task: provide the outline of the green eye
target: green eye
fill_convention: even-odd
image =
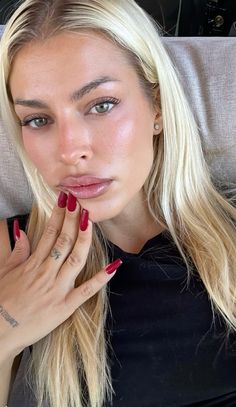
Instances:
[[[39,128],[45,126],[47,123],[47,119],[45,118],[38,118],[30,120],[29,125],[34,128]]]
[[[121,101],[115,98],[105,98],[102,100],[98,100],[96,104],[94,103],[92,108],[89,111],[90,113],[95,114],[102,114],[109,113],[114,107],[114,106],[119,104],[120,102]]]
[[[34,117],[36,118],[32,118],[26,119],[21,122],[20,123],[21,126],[27,126],[34,129],[38,129],[43,127],[47,125],[48,123],[48,119],[44,117]]]
[[[113,105],[112,103],[104,102],[105,103],[101,103],[95,106],[95,108],[98,114],[99,113],[104,113],[108,111],[109,109],[109,105]]]

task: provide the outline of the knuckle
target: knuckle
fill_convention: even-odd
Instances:
[[[45,230],[45,238],[49,238],[49,239],[51,238],[59,235],[59,230],[56,226],[52,224],[48,224]]]
[[[57,247],[62,248],[65,246],[72,246],[73,242],[73,240],[71,236],[69,234],[65,233],[60,233],[62,234],[58,237],[57,242]]]
[[[40,261],[37,257],[35,251],[27,260],[25,263],[25,270],[26,272],[30,271],[34,270],[33,271],[37,269],[40,265]]]
[[[92,297],[95,293],[97,291],[95,291],[92,283],[91,281],[89,282],[85,282],[81,287],[81,293],[82,297],[88,298]]]
[[[11,254],[12,254],[9,259],[11,263],[12,259],[15,263],[15,259],[20,259],[25,258],[26,254],[27,254],[26,247],[19,242],[16,243],[19,243],[15,245],[14,250]]]
[[[75,253],[71,253],[67,259],[67,263],[68,265],[73,267],[82,266],[83,262],[82,263],[82,259],[80,255]]]
[[[103,273],[99,272],[101,273],[97,273],[95,276],[96,283],[100,286],[102,286],[107,283],[107,277],[106,273],[102,272]]]
[[[20,255],[24,253],[25,249],[23,245],[19,244],[18,244],[16,245],[15,245],[14,249],[14,253],[17,253],[15,254]]]

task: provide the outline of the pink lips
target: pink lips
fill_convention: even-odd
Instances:
[[[63,180],[60,185],[63,189],[69,192],[79,199],[83,199],[94,198],[99,196],[106,192],[113,180],[108,179],[89,176],[85,176],[73,177],[68,177]]]
[[[112,180],[106,178],[106,179],[95,177],[89,176],[83,175],[85,176],[81,176],[75,177],[71,176],[66,178],[61,182],[61,186],[67,187],[70,186],[70,187],[77,186],[84,186],[97,184],[110,181]]]

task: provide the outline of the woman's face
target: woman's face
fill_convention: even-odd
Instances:
[[[63,190],[72,192],[83,207],[89,210],[91,219],[95,222],[113,218],[135,205],[142,198],[141,189],[151,169],[153,158],[153,138],[156,113],[140,85],[137,73],[117,46],[98,34],[85,32],[80,34],[63,33],[43,42],[32,42],[22,48],[15,57],[10,78],[10,87],[16,113],[22,125],[23,144],[30,158],[47,183],[56,191]]]

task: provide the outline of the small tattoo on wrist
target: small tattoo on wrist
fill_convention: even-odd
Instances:
[[[15,319],[11,317],[7,311],[3,308],[4,307],[0,305],[0,316],[1,314],[3,318],[13,326],[11,327],[15,327],[19,325],[19,324]]]
[[[53,248],[50,254],[51,257],[55,258],[55,260],[56,260],[61,257],[61,252],[55,248]]]

